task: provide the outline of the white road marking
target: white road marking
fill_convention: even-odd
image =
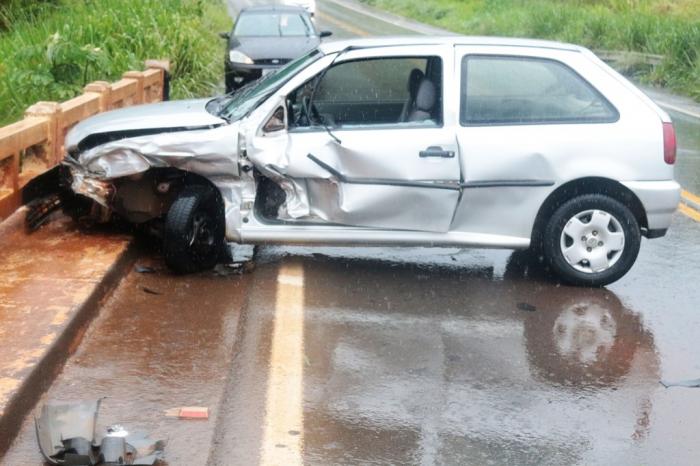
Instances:
[[[694,112],[689,110],[672,104],[664,101],[660,99],[653,99],[657,104],[663,108],[695,118],[700,120],[700,113]]]
[[[267,392],[266,411],[261,457],[261,465],[291,465],[302,464],[303,428],[303,369],[304,347],[304,276],[301,264],[286,264],[281,267],[278,275],[274,323],[272,335]]]

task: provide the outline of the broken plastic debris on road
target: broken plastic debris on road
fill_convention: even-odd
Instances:
[[[665,388],[676,387],[696,388],[700,388],[700,378],[696,379],[679,381],[659,381]]]
[[[104,434],[98,437],[95,433],[98,413],[102,399],[88,401],[66,402],[49,402],[42,407],[41,413],[35,420],[39,448],[46,461],[54,465],[87,466],[112,465],[127,465],[146,466],[155,465],[162,458],[165,441],[151,441],[146,433],[130,432],[120,425],[113,425],[107,428]]]
[[[209,415],[209,409],[206,407],[190,406],[182,407],[172,408],[165,411],[165,415],[168,417],[172,417],[180,419],[208,419]]]

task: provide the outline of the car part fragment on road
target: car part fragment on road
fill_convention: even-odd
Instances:
[[[517,308],[520,310],[530,312],[534,312],[538,309],[534,305],[524,302],[520,302],[518,303],[517,304]]]
[[[41,226],[48,221],[51,214],[57,210],[61,205],[61,200],[58,194],[53,194],[46,197],[34,200],[27,205],[28,209],[25,221],[28,231],[32,232],[36,230]]]
[[[137,264],[135,267],[135,271],[138,273],[146,273],[150,274],[156,272],[156,269],[152,267]]]
[[[700,388],[700,379],[696,379],[692,380],[688,380],[672,382],[668,381],[659,381],[665,388],[674,387]]]
[[[138,465],[142,466],[153,465],[162,457],[164,441],[152,441],[144,434],[130,433],[119,425],[108,427],[104,436],[98,440],[95,434],[97,415],[101,400],[86,402],[52,402],[45,404],[42,408],[40,416],[35,418],[36,432],[40,450],[45,459],[50,463],[56,465],[84,466],[111,465]]]

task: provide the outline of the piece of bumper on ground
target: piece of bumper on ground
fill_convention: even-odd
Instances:
[[[42,454],[49,463],[57,465],[85,466],[108,465],[140,465],[145,466],[155,464],[162,455],[164,442],[160,441],[153,442],[142,434],[131,434],[120,426],[108,427],[106,433],[98,440],[95,434],[100,400],[86,402],[51,402],[43,406],[39,417],[35,418],[38,443]]]
[[[100,400],[87,402],[65,403],[50,403],[43,406],[39,417],[35,418],[38,443],[42,454],[50,464],[83,464],[87,465],[96,463],[96,457],[92,451],[92,443],[94,439],[96,421]]]
[[[631,190],[640,200],[646,212],[647,218],[647,226],[650,233],[646,236],[650,238],[663,236],[671,223],[672,217],[677,208],[680,198],[680,185],[676,182],[672,180],[666,180],[662,181],[632,181],[622,182],[622,184]]]

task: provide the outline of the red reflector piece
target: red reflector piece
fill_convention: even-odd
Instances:
[[[165,410],[165,415],[168,417],[173,417],[181,419],[208,419],[209,415],[209,411],[207,407],[190,407],[181,407],[173,408]]]
[[[676,160],[676,152],[677,148],[676,135],[675,130],[672,123],[668,122],[664,122],[663,125],[664,154],[664,161],[668,164],[674,164]]]
[[[181,407],[178,418],[183,419],[207,419],[209,414],[208,408],[204,407]]]

